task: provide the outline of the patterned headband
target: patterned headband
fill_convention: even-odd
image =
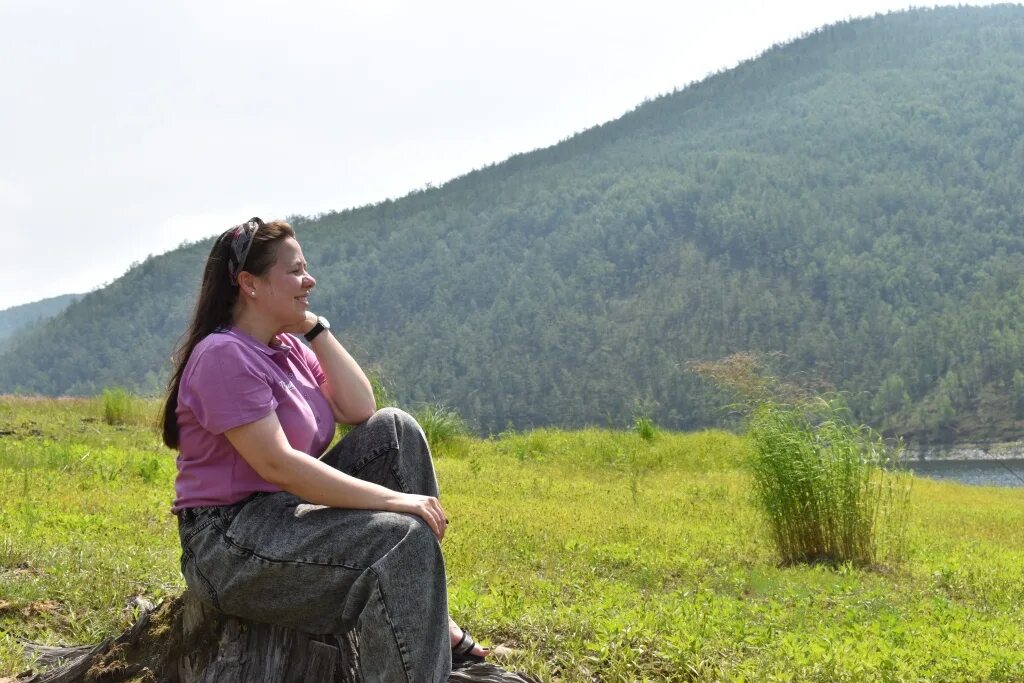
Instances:
[[[260,218],[254,217],[245,223],[233,227],[229,232],[231,243],[228,259],[228,272],[231,283],[237,286],[237,276],[244,268],[248,254],[252,246],[256,234],[264,224]]]

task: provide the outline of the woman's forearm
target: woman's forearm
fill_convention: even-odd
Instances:
[[[274,411],[257,420],[228,430],[223,433],[245,461],[265,480],[311,503],[340,508],[382,510],[415,514],[428,524],[438,539],[443,538],[447,523],[443,508],[436,497],[400,492],[348,475],[306,454],[291,447]]]
[[[291,450],[285,455],[268,461],[264,472],[260,473],[267,481],[311,503],[340,508],[395,510],[400,493],[386,487],[351,476],[301,452]]]
[[[379,510],[407,513],[417,515],[429,526],[438,540],[443,539],[448,522],[439,500],[434,497],[400,492],[346,474],[300,452],[289,449],[285,456],[273,459],[274,464],[261,474],[268,480],[302,499],[311,503],[337,508]]]
[[[338,421],[350,424],[357,424],[365,421],[375,412],[376,406],[371,384],[356,361],[328,329],[314,337],[311,346],[327,378],[325,391],[335,410]]]

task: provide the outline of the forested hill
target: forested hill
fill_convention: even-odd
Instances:
[[[861,420],[920,439],[1007,438],[1024,434],[1024,44],[1024,7],[917,10],[831,26],[564,141],[394,201],[294,222],[319,284],[313,301],[364,364],[378,369],[403,403],[438,401],[454,407],[484,432],[534,425],[623,424],[639,409],[667,427],[690,428],[722,420],[721,399],[681,367],[688,359],[715,359],[737,350],[781,351],[784,370],[829,380],[846,393]],[[114,383],[154,391],[167,377],[167,358],[186,321],[209,242],[150,259],[106,288],[88,295],[48,325],[21,338],[0,360],[0,390],[84,394]]]
[[[67,294],[45,299],[0,310],[0,340],[4,340],[13,336],[24,329],[56,315],[83,295],[77,294]]]

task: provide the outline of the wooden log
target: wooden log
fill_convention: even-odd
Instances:
[[[20,683],[363,683],[360,673],[357,637],[355,633],[317,636],[276,625],[254,622],[227,615],[202,602],[187,591],[183,595],[155,607],[143,601],[136,605],[141,615],[134,625],[118,638],[110,638],[97,645],[60,648],[24,643],[28,651],[39,656],[38,663],[48,667],[44,672],[19,676]],[[512,673],[489,662],[460,668],[448,680],[460,683],[536,683],[537,679],[525,674]]]

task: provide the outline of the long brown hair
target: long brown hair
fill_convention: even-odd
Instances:
[[[231,248],[233,228],[225,232],[215,241],[205,265],[202,282],[192,321],[173,357],[175,369],[169,382],[162,422],[163,441],[170,448],[178,449],[179,443],[179,429],[176,416],[180,383],[184,369],[196,345],[205,337],[220,328],[231,326],[234,306],[238,298],[239,287],[232,283],[228,270],[228,260]],[[244,270],[257,276],[263,276],[276,260],[277,248],[284,239],[295,236],[294,230],[287,222],[273,221],[261,225],[255,235],[244,265]]]

